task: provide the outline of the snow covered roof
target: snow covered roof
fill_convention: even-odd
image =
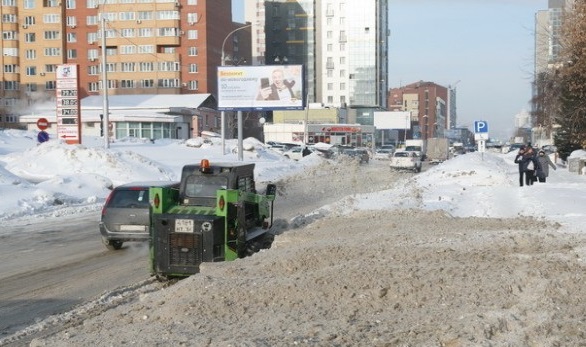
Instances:
[[[214,97],[210,93],[204,94],[152,94],[130,95],[112,95],[108,96],[108,105],[109,109],[150,109],[159,112],[169,112],[170,107],[177,108],[193,108],[206,107],[214,109],[217,108],[217,103]],[[103,109],[103,98],[100,94],[95,96],[91,96],[81,99],[81,110]],[[27,112],[27,115],[33,115],[41,113],[56,112],[56,101],[33,104]]]
[[[172,107],[195,108],[201,107],[211,96],[211,94],[174,94],[166,95],[155,94],[151,95],[112,95],[108,97],[109,108],[122,108],[127,109],[131,108],[152,109],[168,109]],[[99,95],[97,96],[91,96],[81,99],[81,108],[102,108],[103,104],[103,97]]]

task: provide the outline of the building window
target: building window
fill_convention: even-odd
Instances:
[[[120,48],[120,53],[121,55],[130,54],[135,54],[136,52],[136,48],[138,48],[134,45],[121,45]]]
[[[136,51],[140,54],[154,54],[156,49],[157,48],[153,45],[139,45],[138,47],[138,51]]]
[[[18,66],[15,64],[7,64],[9,65],[4,65],[4,73],[17,73],[18,71]]]
[[[26,16],[24,19],[24,24],[28,26],[34,25],[36,23],[35,18],[34,16]],[[4,7],[4,4],[3,5]]]
[[[19,83],[16,81],[4,81],[3,86],[4,84],[4,90],[19,90],[20,88]]]
[[[45,84],[45,89],[48,90],[55,90],[56,88],[56,81],[46,81]]]
[[[34,33],[25,33],[25,42],[30,43],[35,42],[36,40],[36,34]]]
[[[99,69],[97,65],[90,65],[86,68],[88,68],[88,75],[94,75],[92,76],[99,75]]]
[[[25,53],[25,58],[28,60],[36,59],[36,51],[34,50],[26,50]]]
[[[191,80],[188,84],[189,91],[190,90],[198,90],[198,81],[196,80],[192,81]]]
[[[121,88],[129,89],[130,88],[135,88],[135,81],[133,80],[121,80]]]
[[[135,72],[136,63],[128,62],[124,62],[126,63],[121,63],[121,72]]]
[[[161,88],[178,88],[180,84],[178,79],[159,79],[158,82],[158,87]]]
[[[141,80],[140,83],[142,88],[154,88],[155,86],[154,80],[152,79],[143,79],[145,80]]]
[[[180,20],[179,11],[173,10],[165,10],[163,11],[157,11],[156,16],[157,14],[157,20]]]
[[[60,39],[60,32],[58,31],[45,31],[44,34],[44,39],[47,40],[56,40]]]
[[[86,24],[89,25],[98,25],[98,17],[96,16],[87,16],[86,19]]]
[[[137,14],[137,19],[140,20],[150,20],[154,19],[154,16],[152,11],[139,11]]]
[[[61,21],[61,16],[58,14],[46,14],[44,15],[43,16],[43,23],[60,23]]]
[[[72,43],[77,42],[76,33],[70,32],[68,32],[67,35],[67,42]]]
[[[49,47],[44,49],[44,55],[47,56],[61,56],[61,49],[56,47]]]
[[[198,65],[196,64],[190,64],[189,67],[189,72],[192,73],[197,73],[198,71]]]
[[[2,22],[5,23],[17,23],[17,16],[14,14],[2,14]]]
[[[25,90],[28,92],[36,92],[38,90],[38,86],[37,83],[27,83],[25,86]]]
[[[133,11],[129,12],[120,12],[119,14],[119,18],[121,21],[125,21],[136,20],[135,12]]]
[[[29,76],[35,76],[37,74],[36,71],[36,67],[34,66],[27,66],[26,69],[26,75]]]
[[[76,9],[76,0],[67,0],[66,3],[66,8],[69,9]]]
[[[109,72],[115,72],[117,71],[116,64],[117,63],[107,63],[106,66],[106,71]]]
[[[120,29],[120,37],[127,37],[125,38],[131,37],[135,37],[135,29],[130,28]]]
[[[88,84],[88,91],[93,92],[98,92],[99,90],[99,86],[98,82],[92,82]]]
[[[24,9],[34,9],[35,7],[35,0],[24,0],[24,1],[23,5]],[[3,5],[4,7],[4,4]]]
[[[97,33],[89,33],[88,32],[87,37],[88,44],[93,44],[97,42],[98,38]]]
[[[2,35],[3,40],[16,40],[18,37],[18,33],[15,31],[4,31],[3,30]]]
[[[67,58],[70,59],[76,59],[77,57],[77,50],[75,49],[68,49],[67,52]]]
[[[189,47],[188,51],[188,55],[191,56],[196,56],[198,55],[198,51],[197,47]]]
[[[177,62],[159,62],[159,71],[180,71],[180,64]]]
[[[141,37],[153,37],[153,29],[151,28],[141,28],[139,29],[138,30],[138,36]]]
[[[191,25],[199,22],[199,17],[198,13],[188,13],[187,16],[187,22]]]
[[[198,39],[198,30],[188,30],[188,36],[187,38],[191,40]]]
[[[151,72],[155,70],[154,67],[154,63],[152,62],[142,62],[140,63],[139,64],[139,71],[142,72]]]

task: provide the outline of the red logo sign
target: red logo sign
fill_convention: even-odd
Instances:
[[[45,118],[39,118],[36,123],[38,128],[41,130],[46,130],[48,128],[49,124],[48,120]]]

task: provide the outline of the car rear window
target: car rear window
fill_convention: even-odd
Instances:
[[[396,157],[409,157],[409,153],[407,152],[397,152],[393,155]]]
[[[119,208],[144,208],[149,206],[149,198],[148,189],[124,189],[122,190],[116,190],[112,193],[113,195],[109,202],[108,207]]]

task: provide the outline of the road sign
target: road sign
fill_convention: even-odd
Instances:
[[[474,124],[474,132],[477,133],[488,133],[488,122],[484,121],[475,121]]]
[[[49,124],[48,120],[45,118],[39,118],[36,123],[38,128],[41,130],[46,130],[48,128]]]
[[[38,142],[41,143],[45,142],[49,140],[49,135],[48,133],[44,131],[40,131],[37,136]]]

